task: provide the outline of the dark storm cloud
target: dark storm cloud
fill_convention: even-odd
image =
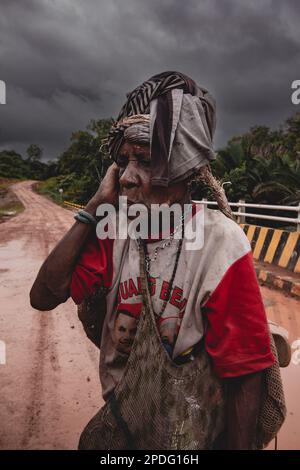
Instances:
[[[115,116],[125,99],[125,94],[149,76],[164,70],[179,70],[189,75],[216,96],[218,108],[217,146],[224,144],[229,137],[245,131],[257,123],[275,126],[298,109],[290,103],[291,81],[300,78],[300,35],[299,31],[300,7],[298,1],[252,0],[246,2],[239,0],[190,0],[184,2],[177,0],[99,0],[24,0],[20,1],[2,0],[0,22],[0,78],[7,82],[7,104],[0,107],[0,146],[14,148],[23,151],[32,142],[43,145],[46,158],[55,158],[67,144],[72,131],[85,127],[91,118]]]

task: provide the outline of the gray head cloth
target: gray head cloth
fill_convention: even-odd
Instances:
[[[175,72],[164,72],[148,80],[128,95],[128,99],[120,112],[118,121],[114,124],[109,135],[108,144],[111,155],[115,159],[124,140],[150,144],[152,176],[152,184],[164,186],[186,179],[193,174],[200,168],[216,158],[212,143],[216,122],[216,108],[214,99],[207,90],[196,85],[194,81],[182,74]],[[129,116],[137,119],[131,125]],[[142,117],[142,122],[138,122],[138,115]]]

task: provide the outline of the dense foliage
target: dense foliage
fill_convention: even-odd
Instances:
[[[0,151],[0,177],[8,178],[31,179],[43,180],[48,178],[57,174],[57,164],[54,162],[45,163],[40,161],[42,154],[42,149],[35,144],[31,144],[27,150],[27,157],[23,157],[18,153],[13,150],[6,150]]]
[[[113,120],[92,120],[85,131],[77,131],[72,134],[70,146],[61,156],[58,161],[57,171],[59,176],[56,178],[57,188],[63,189],[65,195],[68,200],[80,203],[86,203],[96,191],[107,169],[112,162],[103,144],[103,140],[107,135]]]

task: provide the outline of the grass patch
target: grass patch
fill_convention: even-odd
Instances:
[[[47,180],[36,183],[33,187],[34,190],[38,193],[49,198],[56,203],[62,206],[63,206],[63,202],[66,196],[65,194],[60,194],[58,190],[59,190],[60,186],[59,185],[59,178],[57,177],[52,177]]]
[[[2,207],[0,207],[0,222],[2,222],[5,220],[18,214],[24,210],[24,207],[22,203],[18,200],[16,202],[12,202]]]
[[[19,179],[5,178],[0,178],[0,223],[4,222],[15,216],[24,210],[24,206],[23,205],[14,193],[10,190],[10,186],[15,183],[20,181]]]
[[[51,200],[60,205],[63,205],[63,200],[75,203],[84,205],[88,202],[89,198],[88,192],[90,189],[91,184],[85,177],[78,179],[74,173],[69,175],[62,175],[50,178],[44,181],[40,181],[34,185],[34,189],[40,194],[50,198]],[[59,189],[63,190],[63,194],[60,194]]]
[[[2,177],[0,175],[0,191],[3,190],[7,189],[10,186],[15,183],[22,181],[21,179],[12,178],[8,178]]]

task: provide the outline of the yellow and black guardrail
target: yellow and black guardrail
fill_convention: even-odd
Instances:
[[[276,265],[296,273],[300,273],[300,232],[291,232],[283,230],[245,224],[240,224],[244,231],[251,245],[254,259]]]
[[[78,209],[84,209],[85,206],[84,205],[76,204],[71,202],[65,201],[63,201],[65,205],[71,208]]]

